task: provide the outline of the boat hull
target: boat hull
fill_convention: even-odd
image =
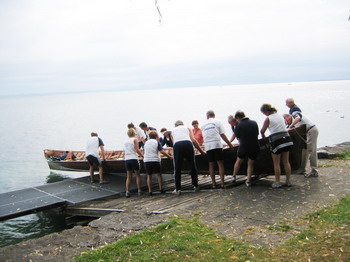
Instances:
[[[296,170],[300,168],[302,160],[302,152],[306,147],[305,141],[306,139],[305,125],[289,132],[292,138],[294,144],[290,152],[290,156],[289,158],[292,170]],[[267,138],[259,140],[260,147],[261,151],[254,163],[254,174],[273,174],[273,165],[269,143]],[[80,171],[84,172],[89,171],[90,167],[88,161],[84,160],[68,161],[62,161],[51,159],[45,154],[50,169],[54,170],[69,171]],[[238,146],[233,147],[235,148],[224,148],[223,153],[223,159],[225,171],[225,174],[232,174],[235,161],[236,161]],[[125,161],[122,159],[115,159],[113,160],[109,160],[103,161],[104,172],[113,174],[114,173],[125,173]],[[209,165],[206,155],[196,154],[195,157],[198,173],[205,174],[209,173]],[[166,158],[162,158],[162,173],[172,174],[174,171],[173,160]],[[247,167],[247,161],[243,161],[239,174],[245,174]],[[190,167],[185,160],[183,167],[183,172],[185,173],[190,171]],[[141,172],[145,172],[143,160],[140,160]],[[65,151],[56,151],[60,153]],[[47,153],[49,150],[45,150]]]

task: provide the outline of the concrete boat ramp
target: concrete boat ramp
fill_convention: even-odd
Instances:
[[[62,181],[0,194],[0,221],[22,216],[59,207],[64,208],[66,213],[72,215],[100,216],[106,213],[124,211],[122,210],[93,210],[85,208],[79,208],[80,204],[99,199],[114,197],[118,197],[124,194],[125,190],[125,174],[115,175],[105,174],[105,180],[109,180],[109,184],[90,183],[90,177],[88,176],[72,179],[67,179]],[[209,176],[205,175],[199,175],[199,183],[202,190],[211,190],[211,181]],[[192,193],[191,180],[189,175],[183,175],[182,181],[183,193]],[[172,175],[163,175],[164,183],[164,189],[170,194],[174,187]],[[232,183],[232,176],[226,177],[226,186],[228,187],[240,185],[244,183],[244,177],[240,177],[235,184]],[[142,173],[142,184],[144,189],[146,189],[146,175]],[[154,189],[155,194],[158,190],[156,182],[157,177],[153,175]],[[135,181],[133,181],[131,192],[136,189]],[[217,184],[220,178],[217,175]]]

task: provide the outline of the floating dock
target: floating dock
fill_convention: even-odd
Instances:
[[[9,219],[37,212],[47,210],[58,207],[62,207],[70,205],[74,206],[85,202],[103,198],[111,197],[119,195],[125,191],[125,175],[111,175],[105,174],[103,177],[111,183],[106,184],[92,183],[91,184],[89,176],[73,179],[69,179],[53,183],[5,193],[0,194],[0,221]],[[145,177],[143,174],[142,179],[143,185],[145,185]],[[131,188],[137,188],[133,183]],[[169,179],[169,177],[165,177],[164,178]]]
[[[81,209],[80,204],[91,201],[105,198],[121,196],[125,191],[125,174],[115,175],[104,174],[104,178],[110,182],[108,184],[90,183],[90,176],[86,176],[74,179],[67,179],[62,181],[15,191],[0,194],[0,221],[22,216],[59,207],[64,207],[68,214],[75,215],[83,215],[94,216],[95,212],[99,217],[104,212],[108,213],[113,212],[122,212],[123,210],[97,210],[89,210],[85,208]],[[211,190],[211,180],[209,175],[199,175],[199,185],[202,190]],[[244,184],[245,176],[239,176],[236,182],[232,184],[232,176],[226,176],[225,183],[227,188]],[[173,175],[163,174],[164,187],[169,193],[173,188]],[[190,176],[183,174],[182,183],[184,193],[193,191],[192,189]],[[142,187],[146,189],[146,175],[141,173],[142,183]],[[135,179],[134,178],[131,187],[131,191],[136,191]],[[268,175],[266,174],[257,177],[253,177],[254,182]],[[157,176],[153,176],[153,183],[157,189]]]

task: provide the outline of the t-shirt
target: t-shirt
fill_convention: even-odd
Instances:
[[[142,141],[142,138],[146,140],[146,135],[144,131],[140,128],[139,127],[135,127],[136,134],[135,138],[136,137],[139,143],[140,142]]]
[[[302,125],[306,125],[306,130],[309,130],[313,125],[314,127],[314,123],[311,121],[304,115],[300,112],[294,112],[292,115],[293,119],[297,118],[298,116],[300,117],[300,121],[296,124],[296,127],[298,127]]]
[[[176,142],[185,141],[191,141],[190,137],[189,130],[188,128],[182,125],[176,127],[172,130],[171,134],[173,138],[175,146]]]
[[[136,138],[134,137],[130,138],[128,138],[124,144],[125,160],[137,159],[138,161],[138,156],[136,150],[135,151],[135,146],[134,142]]]
[[[289,109],[289,114],[293,114],[295,112],[301,112],[301,109],[296,105],[293,106],[293,107]]]
[[[255,120],[251,120],[248,118],[243,118],[236,127],[235,130],[236,137],[239,139],[240,144],[240,148],[244,148],[246,150],[255,150],[259,149],[259,145],[258,138],[259,132],[258,125]]]
[[[161,157],[160,159],[159,151],[162,151],[163,149],[163,148],[160,143],[160,142],[155,139],[150,139],[145,143],[144,148],[144,162],[161,162]]]
[[[283,116],[277,113],[275,113],[268,116],[270,123],[268,127],[270,134],[273,134],[281,132],[287,132],[287,130]]]
[[[94,137],[89,138],[87,142],[86,154],[84,155],[88,156],[90,155],[95,157],[98,158],[99,158],[99,148],[100,146],[104,146],[102,139],[96,136],[92,136]]]
[[[201,145],[205,142],[204,141],[201,129],[199,128],[197,129],[192,129],[192,130],[194,137],[199,144],[200,145]]]
[[[231,125],[231,129],[233,133],[234,135],[235,133],[236,126]]]
[[[149,133],[152,131],[156,131],[156,128],[150,127],[148,127],[148,130],[144,130],[145,138],[145,140],[148,140],[149,138]]]
[[[220,121],[213,118],[209,118],[201,128],[204,139],[204,143],[206,151],[213,150],[211,149],[223,148],[223,147],[221,140],[221,134],[224,134],[225,131],[223,126],[221,122]]]

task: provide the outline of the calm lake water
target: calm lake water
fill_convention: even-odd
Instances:
[[[207,110],[211,109],[215,111],[217,116],[225,125],[227,136],[231,135],[230,128],[226,121],[228,115],[239,109],[244,110],[250,118],[256,120],[261,128],[265,117],[258,110],[263,103],[270,103],[276,106],[280,113],[288,112],[285,102],[286,98],[293,97],[297,104],[308,117],[318,125],[320,132],[318,147],[349,141],[350,117],[350,80],[345,81],[307,82],[252,85],[217,86],[191,88],[130,91],[43,96],[0,98],[0,137],[2,138],[0,154],[0,193],[43,184],[57,173],[50,173],[43,155],[43,149],[84,150],[91,131],[96,131],[103,140],[107,150],[121,149],[126,136],[126,126],[130,121],[137,125],[143,121],[159,130],[163,127],[173,128],[175,120],[183,120],[188,126],[196,118],[200,124],[204,122]],[[41,213],[9,220],[0,224],[0,246],[60,230],[65,226],[62,218]],[[70,177],[88,174],[58,173]]]

